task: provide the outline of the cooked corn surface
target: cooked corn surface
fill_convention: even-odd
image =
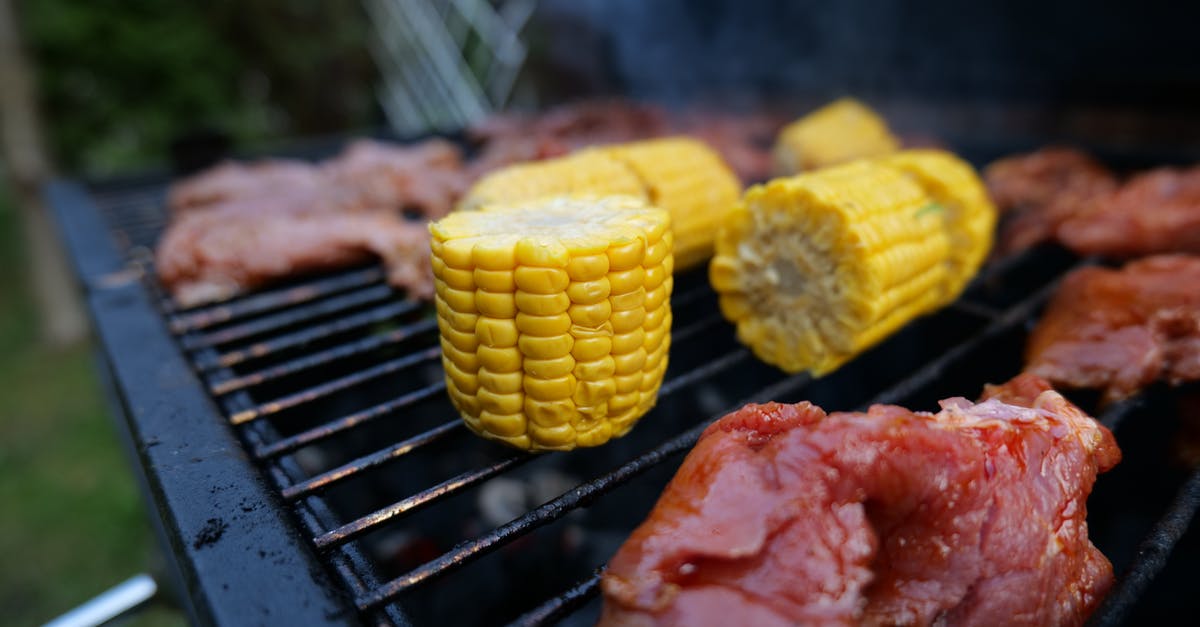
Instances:
[[[852,98],[843,98],[823,107],[786,126],[780,133],[773,152],[777,173],[781,175],[789,175],[835,165],[856,159],[885,155],[897,151],[901,144],[891,133],[884,119],[864,104]]]
[[[676,268],[683,269],[694,267],[708,260],[712,255],[716,231],[725,214],[735,205],[741,192],[740,181],[718,154],[703,142],[691,138],[679,137],[630,143],[597,149],[626,164],[642,180],[649,202],[671,213]]]
[[[589,195],[627,195],[645,199],[649,197],[642,180],[627,164],[603,152],[592,150],[584,150],[567,156],[535,162],[516,164],[492,172],[475,183],[458,205],[459,210],[477,210],[550,196]]]
[[[915,179],[932,198],[945,223],[951,247],[947,261],[949,276],[944,288],[945,303],[953,301],[979,269],[989,253],[998,213],[982,181],[971,165],[949,152],[931,149],[906,150],[881,159],[879,163],[899,169]]]
[[[723,314],[737,325],[738,337],[763,360],[791,373],[807,370],[818,376],[828,373],[916,317],[945,303],[952,242],[932,196],[913,178],[900,169],[864,160],[753,186],[730,215],[718,237],[710,274]]]
[[[437,311],[448,394],[469,428],[477,434],[526,450],[566,450],[581,446],[596,446],[627,433],[641,416],[654,405],[666,366],[670,342],[673,238],[669,214],[633,197],[545,198],[505,208],[452,214],[431,226]]]
[[[741,183],[718,154],[701,141],[683,137],[672,137],[587,149],[562,158],[512,166],[494,172],[477,183],[459,205],[462,210],[482,210],[549,196],[631,194],[671,213],[676,268],[684,269],[699,265],[711,257],[716,230],[725,213],[736,203],[741,190]]]

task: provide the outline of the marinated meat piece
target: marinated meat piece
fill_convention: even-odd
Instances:
[[[425,222],[410,222],[392,211],[331,212],[275,212],[255,213],[219,210],[186,213],[175,220],[159,244],[156,260],[160,279],[181,306],[188,306],[228,298],[240,293],[267,285],[284,277],[348,266],[379,256],[387,268],[389,282],[408,289],[411,296],[430,297],[432,292],[432,276],[429,267],[429,235]]]
[[[677,133],[687,135],[704,141],[719,153],[744,184],[762,182],[772,178],[774,166],[771,151],[777,133],[789,121],[788,117],[767,112],[740,114],[709,112],[699,112],[679,117],[674,125]]]
[[[173,213],[241,198],[268,197],[284,191],[295,192],[316,190],[322,183],[318,168],[307,162],[291,160],[270,159],[251,163],[225,162],[175,183],[168,191],[167,204]]]
[[[1088,539],[1085,502],[1097,475],[1119,462],[1120,454],[1111,433],[1035,377],[1023,375],[1005,385],[990,388],[979,404],[960,398],[946,399],[937,415],[877,404],[864,413],[826,413],[809,403],[750,405],[707,428],[648,517],[615,555],[601,581],[605,599],[601,625],[774,625],[815,624],[1080,625],[1112,584],[1112,566]]]
[[[1002,255],[1018,251],[1053,239],[1060,224],[1077,213],[1088,210],[1092,202],[1114,190],[1118,184],[1114,175],[1088,155],[1070,148],[1050,147],[1030,154],[1000,159],[984,170],[985,180],[997,208],[1005,215],[997,236],[996,254]]]
[[[355,204],[362,207],[397,209],[435,219],[449,212],[468,185],[460,149],[447,141],[435,139],[411,145],[398,145],[369,140],[359,140],[352,143],[338,156],[322,164],[322,171],[330,185],[347,190],[355,197]]]
[[[1167,254],[1133,262],[1118,270],[1089,266],[1068,274],[1030,338],[1027,349],[1027,371],[1063,387],[1103,389],[1106,401],[1122,399],[1161,378],[1175,384],[1200,378],[1200,257]]]
[[[247,165],[227,164],[175,186],[171,193],[178,203],[191,198],[185,212],[176,211],[157,247],[158,276],[180,305],[192,306],[229,297],[296,274],[341,268],[379,255],[387,263],[390,282],[421,298],[431,295],[431,276],[427,276],[428,236],[424,222],[407,222],[402,213],[435,219],[448,213],[467,183],[458,149],[443,140],[432,140],[410,146],[398,146],[365,140],[353,143],[338,156],[314,167],[275,161]],[[195,205],[199,198],[221,200]]]
[[[1131,257],[1159,253],[1182,252],[1200,253],[1200,165],[1187,169],[1160,168],[1133,177],[1113,193],[1106,194],[1083,211],[1074,213],[1062,222],[1057,231],[1058,237],[1066,246],[1081,254],[1093,254],[1114,257]]]

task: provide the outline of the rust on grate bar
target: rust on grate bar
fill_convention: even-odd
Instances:
[[[266,312],[278,308],[295,306],[323,297],[380,282],[385,277],[382,268],[373,267],[276,291],[264,293],[220,304],[175,315],[170,322],[171,331],[178,334],[193,330],[201,330],[214,325],[250,315]]]
[[[661,397],[674,393],[701,379],[715,374],[732,366],[748,357],[750,353],[744,349],[738,349],[675,378],[663,384],[659,393]],[[397,506],[393,505],[321,536],[319,547],[346,541],[392,519],[395,515],[383,516],[379,513],[391,511]],[[425,504],[473,484],[458,485],[452,489],[446,489],[443,483],[403,500],[400,504],[413,501]],[[338,477],[339,480],[358,472],[361,468],[349,469]],[[475,476],[479,473],[491,472],[488,468],[478,471],[473,471],[460,476]],[[411,507],[401,507],[398,513],[408,512]],[[389,461],[395,457],[388,456],[380,462]]]
[[[446,496],[477,484],[537,457],[530,454],[518,454],[483,468],[466,472],[426,490],[328,532],[313,539],[315,545],[319,551],[340,545],[353,539],[388,521],[404,515]]]
[[[330,395],[336,392],[350,388],[369,380],[425,362],[431,361],[434,356],[440,355],[441,346],[435,346],[372,367],[341,378],[330,381],[258,406],[236,412],[230,418],[231,423],[236,425],[277,413]]]
[[[418,390],[407,393],[395,399],[343,417],[266,445],[257,446],[254,453],[256,458],[264,459],[280,455],[314,443],[414,404],[444,392],[446,383],[442,380]]]
[[[412,312],[417,309],[411,301],[396,301],[366,311],[343,317],[322,325],[285,334],[235,350],[230,351],[209,359],[197,359],[197,367],[202,371],[209,371],[225,367],[232,367],[253,359],[259,358],[315,341],[371,325],[380,323]]]
[[[425,319],[409,325],[316,352],[249,374],[212,383],[209,388],[213,394],[219,396],[291,375],[313,367],[349,357],[366,353],[384,347],[396,344],[420,334],[436,329],[436,319]],[[429,359],[437,359],[436,354]]]
[[[284,488],[281,492],[284,499],[291,501],[325,489],[340,481],[403,456],[413,451],[443,439],[450,435],[462,432],[464,427],[461,420],[455,419],[386,448],[358,458],[334,469],[327,471],[302,482]]]
[[[189,350],[226,344],[297,324],[306,322],[393,297],[394,293],[390,286],[378,285],[347,293],[272,314],[202,335],[186,335],[182,337],[183,346]],[[411,302],[410,307],[414,310],[420,307],[421,303]]]
[[[526,613],[509,623],[509,627],[532,627],[558,621],[577,609],[598,593],[603,569],[603,567],[596,569],[592,575]]]

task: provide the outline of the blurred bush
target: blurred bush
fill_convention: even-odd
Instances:
[[[27,44],[38,68],[40,96],[50,148],[61,167],[98,174],[164,161],[171,140],[200,132],[226,132],[239,146],[251,145],[279,137],[316,134],[362,128],[379,121],[371,88],[376,74],[364,43],[369,29],[359,3],[310,0],[203,0],[90,2],[75,0],[29,0],[19,5]]]

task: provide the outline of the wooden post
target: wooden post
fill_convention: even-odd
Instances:
[[[86,325],[61,245],[41,197],[40,188],[52,172],[44,147],[31,78],[32,72],[20,44],[13,0],[0,0],[0,159],[23,222],[28,278],[38,308],[42,339],[54,347],[61,347],[77,342],[85,336]]]

